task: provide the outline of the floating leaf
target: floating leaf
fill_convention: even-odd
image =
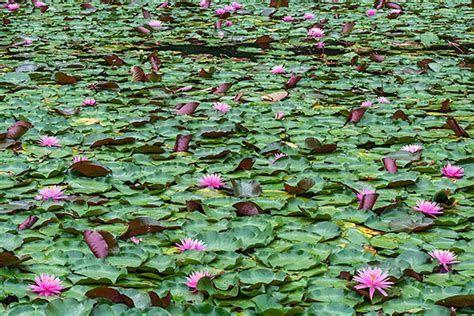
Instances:
[[[104,167],[97,163],[88,160],[86,161],[80,161],[73,164],[70,168],[71,171],[76,172],[82,175],[89,177],[101,177],[106,175],[110,173],[111,172],[109,168]]]
[[[117,304],[124,304],[128,306],[129,307],[133,307],[135,306],[133,300],[129,297],[125,295],[120,293],[118,290],[108,287],[103,286],[88,291],[84,294],[88,297],[93,299],[96,298],[104,298],[110,300],[112,303]]]
[[[262,96],[262,100],[270,102],[276,102],[280,101],[284,99],[288,96],[288,92],[284,91],[278,91],[280,92],[276,92],[265,95]]]
[[[56,72],[54,75],[56,82],[56,83],[64,85],[67,84],[73,84],[77,82],[77,79],[73,76],[68,75],[62,72]]]
[[[252,216],[257,215],[263,213],[262,209],[256,204],[252,202],[246,201],[244,202],[240,202],[233,204],[233,206],[237,211],[238,214],[244,216]]]
[[[119,238],[123,239],[127,239],[134,236],[149,233],[161,232],[161,231],[169,229],[178,229],[182,227],[177,225],[171,226],[164,226],[158,221],[154,219],[146,217],[139,217],[129,222],[127,231]]]

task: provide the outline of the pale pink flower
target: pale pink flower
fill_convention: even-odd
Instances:
[[[179,251],[182,252],[189,250],[191,250],[202,251],[206,249],[206,244],[200,240],[196,239],[186,238],[180,240],[180,243],[177,243],[175,248]]]
[[[374,189],[369,188],[365,188],[359,191],[358,190],[357,197],[358,201],[362,201],[362,200],[365,195],[377,193],[376,192]]]
[[[399,14],[403,11],[398,9],[394,9],[390,11],[390,14]]]
[[[370,101],[366,101],[362,102],[361,106],[365,107],[369,107],[373,106],[373,103]]]
[[[438,260],[439,264],[443,266],[443,271],[441,272],[446,272],[450,271],[449,267],[446,265],[456,264],[454,263],[458,263],[461,261],[456,260],[457,258],[455,253],[451,251],[447,250],[434,250],[428,253],[433,259],[434,259]]]
[[[224,183],[222,180],[221,176],[217,174],[209,174],[204,176],[200,179],[200,183],[198,185],[202,187],[206,187],[212,189],[217,189],[224,185]]]
[[[321,41],[317,43],[316,46],[317,48],[322,49],[325,47],[325,43],[322,41]]]
[[[231,5],[227,6],[225,6],[224,9],[226,12],[233,12],[235,10],[233,6]]]
[[[225,33],[221,30],[217,33],[218,37],[223,38],[225,35]]]
[[[323,37],[325,33],[321,28],[315,27],[308,30],[308,36],[312,37],[317,38]]]
[[[47,5],[47,4],[41,1],[36,1],[35,0],[34,5],[36,8],[40,8],[41,9],[42,7],[46,7]]]
[[[376,15],[377,11],[378,10],[372,9],[368,9],[366,13],[368,17],[372,17]]]
[[[203,8],[207,8],[210,4],[210,0],[201,0],[200,2],[200,6]]]
[[[233,22],[229,20],[227,20],[226,22],[225,20],[225,24],[228,28],[229,27],[233,25]]]
[[[236,2],[234,2],[230,5],[235,9],[233,10],[238,10],[242,8],[243,6],[240,4]]]
[[[305,13],[303,17],[304,20],[313,20],[315,17],[315,15],[311,13]]]
[[[392,102],[387,98],[382,96],[380,97],[376,100],[380,103],[388,103]]]
[[[423,147],[421,145],[417,144],[412,144],[410,145],[406,145],[401,148],[401,150],[406,152],[415,153],[421,151],[422,151]]]
[[[56,201],[67,198],[63,195],[64,191],[61,186],[53,185],[55,186],[51,186],[40,189],[38,191],[39,194],[34,198],[37,200],[43,200],[45,201],[49,199]]]
[[[441,169],[442,174],[447,177],[452,178],[460,178],[464,176],[463,171],[464,173],[464,169],[459,166],[451,165],[451,163],[449,163]]]
[[[16,3],[9,3],[4,6],[7,10],[11,11],[15,11],[19,9],[20,8],[20,4]]]
[[[287,154],[283,153],[277,153],[277,155],[276,153],[274,157],[270,162],[270,164],[274,164],[279,160],[285,157],[287,157]]]
[[[390,288],[393,282],[389,281],[389,274],[379,268],[368,267],[368,268],[357,271],[357,276],[354,276],[354,280],[361,283],[355,286],[356,289],[360,289],[369,288],[369,296],[372,301],[373,297],[376,290],[380,292],[382,295],[386,296],[388,295],[384,289]]]
[[[443,210],[438,203],[429,201],[419,200],[418,200],[415,207],[413,209],[422,213],[428,215],[432,217],[436,217],[435,215],[443,214],[442,210]]]
[[[76,163],[82,161],[88,161],[88,157],[84,156],[74,156],[73,159],[73,163]]]
[[[194,272],[189,275],[186,279],[187,282],[184,284],[194,291],[195,292],[197,292],[197,289],[196,289],[198,281],[202,278],[204,277],[208,277],[212,278],[211,274],[207,271],[201,271],[197,272]]]
[[[32,291],[36,293],[40,296],[54,296],[59,294],[63,289],[61,284],[61,280],[53,275],[46,275],[42,274],[39,276],[35,276],[35,280],[36,284],[34,285],[29,285]]]
[[[294,17],[292,16],[285,16],[281,19],[286,22],[290,22],[294,20]]]
[[[215,11],[216,14],[219,15],[224,15],[227,11],[226,12],[225,8],[217,8]]]
[[[87,98],[83,100],[82,105],[85,106],[95,106],[97,103],[95,99],[91,98]]]
[[[130,241],[136,245],[137,245],[144,240],[141,238],[137,238],[134,236],[130,238]]]
[[[211,107],[214,109],[221,112],[225,113],[229,112],[231,108],[227,103],[221,102],[217,102]]]
[[[38,142],[38,143],[40,146],[49,147],[60,147],[60,145],[59,141],[56,137],[52,136],[42,136]]]
[[[275,118],[277,120],[283,120],[285,116],[285,113],[280,111],[278,111],[277,113],[276,111]]]
[[[284,66],[282,65],[276,65],[278,66],[274,66],[271,71],[272,74],[281,74],[286,72],[286,70]]]
[[[162,22],[158,20],[152,20],[148,22],[148,25],[153,28],[157,29],[162,27]]]

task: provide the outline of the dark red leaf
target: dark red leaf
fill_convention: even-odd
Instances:
[[[155,293],[156,292],[151,291],[149,292],[148,292],[150,299],[151,305],[161,307],[166,309],[171,303],[171,293],[169,290],[165,297],[161,298]]]
[[[321,142],[317,139],[313,137],[309,137],[305,139],[305,141],[306,147],[310,149],[312,152],[319,153],[329,153],[335,151],[337,148],[337,144],[328,144],[322,145]]]
[[[19,225],[19,230],[23,230],[31,228],[39,219],[37,216],[31,215],[26,219],[26,220]]]
[[[104,298],[109,300],[113,303],[118,304],[124,304],[128,306],[129,307],[135,307],[134,304],[133,300],[129,297],[123,294],[121,294],[118,290],[108,287],[103,287],[103,286],[88,291],[84,294],[89,298],[93,299],[96,298]]]
[[[12,254],[7,252],[4,252],[0,253],[0,267],[17,266],[21,261],[19,258]]]
[[[97,232],[89,230],[85,230],[83,234],[84,238],[90,249],[97,258],[106,258],[109,253],[109,248],[107,243],[101,234]]]
[[[117,138],[115,139],[111,138],[107,138],[95,141],[94,143],[90,145],[90,148],[94,148],[99,147],[105,145],[120,145],[134,142],[136,138],[132,137],[124,137],[122,138]]]
[[[268,49],[270,46],[270,44],[273,40],[273,38],[268,35],[264,35],[259,37],[255,40],[255,44],[256,44],[263,49]]]
[[[189,102],[185,104],[179,104],[176,108],[177,110],[176,114],[181,115],[192,115],[196,109],[199,105],[199,102]]]
[[[365,194],[359,204],[359,209],[373,210],[372,209],[373,207],[379,195],[380,194],[374,193],[370,193],[372,194]]]
[[[386,4],[385,2],[385,7],[388,8],[398,10],[403,10],[402,6],[399,5],[399,4],[392,2],[387,2]]]
[[[345,34],[350,33],[353,29],[355,25],[355,22],[348,22],[346,23],[345,23],[342,29],[342,33]]]
[[[198,211],[202,213],[204,212],[202,204],[203,203],[199,200],[190,200],[186,201],[186,208],[189,212]]]
[[[234,101],[236,102],[240,102],[242,97],[243,97],[244,93],[245,92],[239,92],[238,94],[234,96]]]
[[[246,202],[240,202],[233,204],[233,206],[237,211],[238,214],[242,216],[252,216],[257,215],[263,213],[262,209],[256,204],[252,202],[248,201],[244,201]]]
[[[297,83],[302,79],[302,76],[295,76],[292,72],[290,79],[286,82],[285,87],[288,88],[292,88],[296,87]]]
[[[64,85],[65,84],[73,84],[77,82],[77,79],[73,76],[68,75],[62,72],[56,72],[54,76],[56,81],[56,83]]]
[[[151,31],[148,29],[142,26],[139,26],[135,28],[135,30],[143,34],[149,34]]]
[[[447,113],[452,111],[451,106],[450,108],[451,101],[448,99],[445,100],[441,102],[441,107],[440,112]]]
[[[339,278],[347,281],[350,281],[352,277],[350,273],[346,271],[341,271],[339,274]]]
[[[379,62],[383,62],[385,60],[385,56],[381,55],[374,54],[370,56],[370,58],[372,61]]]
[[[158,232],[169,229],[178,229],[182,226],[164,226],[158,221],[154,219],[146,217],[141,217],[133,220],[128,223],[128,228],[126,232],[119,238],[123,239],[127,239],[134,236],[149,233],[153,233]]]
[[[192,139],[193,135],[189,134],[187,135],[177,135],[174,148],[173,151],[176,152],[187,152],[189,145],[189,144]]]
[[[243,159],[242,159],[238,166],[237,167],[234,171],[243,170],[250,170],[253,166],[255,162],[255,159],[253,158],[248,157]]]
[[[130,70],[130,71],[132,75],[132,81],[135,82],[146,82],[147,80],[146,74],[145,73],[141,67],[137,66],[132,66]]]
[[[286,191],[290,194],[296,194],[294,195],[302,194],[306,193],[310,188],[314,186],[315,182],[312,178],[308,178],[306,177],[302,179],[294,186],[284,183],[285,192]]]
[[[147,19],[151,18],[151,14],[150,11],[149,11],[144,8],[142,8],[142,12],[143,18]]]
[[[94,90],[98,92],[105,90],[118,89],[119,89],[119,85],[113,82],[107,81],[105,82],[98,83],[96,84],[92,84],[88,86],[89,88]]]
[[[386,0],[375,0],[374,3],[374,7],[377,9],[382,9],[385,5]]]
[[[448,117],[447,121],[447,125],[455,132],[456,136],[461,137],[470,138],[470,137],[466,131],[461,127],[453,117]]]
[[[104,59],[107,63],[108,64],[112,66],[121,66],[125,64],[125,63],[122,59],[115,55],[108,55],[103,57]]]
[[[404,275],[409,276],[417,280],[417,281],[422,282],[424,277],[413,270],[411,269],[407,269],[404,271]]]
[[[278,8],[283,7],[288,7],[289,5],[289,0],[270,0],[270,7]]]
[[[6,135],[6,138],[8,138],[16,140],[20,139],[29,129],[33,127],[33,126],[30,122],[24,121],[18,121],[14,123],[8,128]]]
[[[87,160],[85,161],[80,161],[73,164],[70,168],[71,171],[76,172],[82,175],[89,177],[101,177],[106,175],[110,173],[112,171],[111,170],[94,162]]]
[[[451,307],[464,308],[472,306],[474,306],[474,294],[461,294],[463,295],[458,295],[452,296],[436,301],[436,305],[441,305],[447,307]]]
[[[385,170],[389,172],[390,173],[396,173],[398,170],[396,163],[396,160],[388,158],[383,158],[383,162]]]
[[[407,115],[401,110],[397,110],[397,112],[396,110],[392,116],[392,119],[396,120],[397,119],[406,120],[404,121],[409,121],[409,119]]]
[[[83,3],[82,5],[81,3],[81,8],[84,9],[94,10],[96,9],[95,6],[90,3]]]
[[[219,86],[215,88],[213,88],[212,93],[214,94],[221,95],[225,95],[227,91],[232,85],[232,83],[224,83]]]
[[[361,120],[365,113],[367,109],[368,108],[355,108],[357,109],[352,109],[346,121],[345,125],[350,122],[354,123],[358,123]]]
[[[161,60],[160,59],[156,54],[157,53],[154,53],[150,55],[150,62],[152,66],[152,70],[156,72],[160,69],[161,64]]]

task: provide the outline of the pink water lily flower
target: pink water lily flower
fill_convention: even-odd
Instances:
[[[87,98],[83,100],[82,105],[85,106],[95,106],[96,104],[97,103],[95,99],[91,98]]]
[[[152,20],[148,22],[148,25],[153,28],[157,29],[162,27],[162,22],[158,20]]]
[[[275,113],[275,119],[278,120],[283,120],[285,116],[285,113],[280,111],[279,111]]]
[[[137,245],[144,240],[141,238],[137,238],[134,236],[130,238],[130,241],[136,245]]]
[[[182,239],[179,241],[181,242],[176,244],[176,249],[181,252],[183,252],[188,250],[192,250],[201,251],[205,250],[207,246],[206,245],[203,241],[197,239],[185,238],[186,239]]]
[[[449,163],[441,169],[442,174],[447,177],[452,178],[460,178],[464,176],[464,169],[459,166],[451,165],[451,163]]]
[[[323,41],[319,41],[321,42],[316,43],[316,47],[320,49],[323,49],[325,47],[325,43]]]
[[[238,10],[243,8],[244,7],[240,4],[236,2],[234,2],[230,5],[235,9],[233,10]]]
[[[221,176],[217,174],[210,174],[203,176],[200,180],[200,184],[199,182],[198,186],[205,187],[212,189],[217,189],[224,185],[224,183],[222,180]]]
[[[73,159],[73,163],[76,163],[82,161],[88,161],[88,157],[84,156],[74,156]]]
[[[362,200],[365,194],[366,195],[376,193],[376,191],[370,188],[365,188],[359,191],[358,191],[357,195],[356,195],[359,202],[362,201]]]
[[[361,106],[365,107],[369,107],[373,106],[373,102],[369,101],[365,101],[361,103]]]
[[[417,144],[412,144],[410,145],[406,145],[401,148],[401,150],[406,152],[415,153],[421,151],[422,151],[423,147],[421,145]]]
[[[58,139],[56,137],[52,136],[42,136],[38,142],[39,145],[45,147],[59,147],[61,146]]]
[[[197,272],[194,272],[189,275],[186,279],[187,282],[184,284],[194,291],[195,292],[199,291],[196,289],[198,281],[202,278],[204,277],[208,277],[212,278],[212,275],[207,271],[201,271]]]
[[[38,195],[34,197],[37,200],[42,200],[47,201],[45,200],[51,199],[55,201],[58,201],[67,197],[62,194],[64,194],[64,190],[61,186],[53,185],[55,186],[51,186],[43,188],[38,190]]]
[[[368,17],[372,17],[376,15],[377,11],[378,10],[372,9],[368,9],[366,13]]]
[[[216,15],[223,15],[228,11],[224,8],[217,8],[215,11]]]
[[[380,97],[376,100],[380,103],[388,103],[392,102],[387,98],[382,96]]]
[[[8,3],[4,5],[4,9],[5,8],[10,11],[15,11],[19,9],[20,8],[20,4],[16,3]]]
[[[274,164],[279,160],[285,157],[287,157],[287,154],[283,153],[277,153],[277,155],[276,153],[274,157],[270,162],[270,164]]]
[[[48,275],[42,274],[39,276],[35,276],[35,285],[29,285],[32,291],[36,293],[40,296],[54,296],[59,294],[63,289],[61,284],[61,280],[53,275]]]
[[[315,27],[308,30],[308,36],[315,38],[319,38],[324,36],[325,33],[321,28]]]
[[[41,1],[34,1],[34,7],[42,9],[41,8],[48,6],[47,5],[47,4]]]
[[[225,34],[221,29],[220,32],[219,30],[217,34],[218,36],[218,37],[222,38],[226,35]]]
[[[315,15],[311,13],[306,13],[303,15],[303,19],[306,20],[313,20],[315,17]]]
[[[451,251],[447,250],[434,250],[428,253],[433,259],[437,259],[439,263],[442,267],[443,268],[441,272],[449,272],[450,270],[448,266],[452,264],[458,263],[461,261],[456,260],[457,258],[455,253]]]
[[[282,19],[283,21],[288,22],[294,21],[294,17],[292,16],[284,16]]]
[[[272,74],[281,74],[286,72],[286,70],[284,66],[282,65],[276,65],[278,66],[274,66],[271,71]]]
[[[229,20],[227,20],[226,22],[225,20],[225,24],[228,28],[229,27],[233,25],[233,22]]]
[[[361,284],[355,286],[356,289],[360,289],[369,288],[369,293],[370,299],[371,301],[376,290],[386,297],[388,295],[384,289],[390,288],[393,282],[389,281],[389,274],[379,268],[368,267],[368,268],[357,271],[358,274],[353,279]]]
[[[416,205],[413,209],[427,215],[432,217],[436,217],[435,215],[443,214],[442,210],[443,210],[438,203],[429,201],[420,200],[418,201],[417,201]]]
[[[225,113],[229,112],[231,108],[227,103],[223,102],[217,102],[211,107],[214,109],[221,112]]]

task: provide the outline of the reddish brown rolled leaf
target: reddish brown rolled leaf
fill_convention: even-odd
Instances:
[[[170,4],[170,2],[168,1],[166,1],[162,3],[156,8],[159,9],[160,9],[168,7]],[[209,4],[210,2],[210,0],[209,0]]]
[[[273,38],[268,35],[264,35],[259,37],[255,40],[255,44],[257,44],[260,48],[264,49],[268,49],[270,46],[270,44],[273,40]]]
[[[0,253],[0,267],[17,266],[21,261],[19,258],[12,254],[7,252],[4,252]]]
[[[345,271],[341,271],[339,274],[338,278],[348,281],[349,281],[353,278],[352,277],[350,273],[351,272]]]
[[[237,167],[234,171],[243,170],[250,170],[253,166],[255,162],[255,159],[250,157],[249,157],[242,159]]]
[[[90,145],[90,148],[94,148],[99,147],[105,145],[120,145],[134,142],[136,138],[132,137],[124,137],[122,138],[117,138],[115,139],[111,138],[107,138],[95,141],[94,143]]]
[[[383,62],[385,60],[385,56],[381,55],[374,54],[370,56],[370,58],[372,61],[379,62]]]
[[[146,10],[148,9],[142,8],[142,12],[143,18],[147,19],[151,18],[151,14],[150,11]]]
[[[193,135],[190,134],[186,135],[182,135],[178,134],[176,138],[175,145],[173,151],[176,152],[187,152],[188,148],[189,148],[189,144],[192,139]]]
[[[161,307],[166,309],[171,303],[171,293],[169,290],[165,296],[161,298],[154,292],[152,291],[149,292],[148,292],[150,299],[151,305]]]
[[[448,297],[437,301],[436,302],[437,305],[441,305],[447,307],[451,307],[464,308],[472,306],[474,306],[474,294],[460,294],[462,295],[457,295]]]
[[[309,137],[305,139],[305,141],[306,147],[310,149],[312,152],[319,153],[329,153],[335,151],[337,148],[337,144],[328,144],[322,145],[321,142],[317,139],[313,137]]]
[[[85,240],[90,249],[94,255],[98,258],[106,258],[109,253],[109,248],[107,243],[100,233],[93,231],[89,230],[85,230],[83,234]]]
[[[419,274],[413,270],[411,269],[407,269],[404,271],[404,275],[409,276],[415,279],[420,282],[424,281],[423,280],[423,275]]]
[[[350,33],[353,29],[356,23],[357,22],[348,22],[346,23],[345,23],[342,29],[342,33],[345,34]]]
[[[70,170],[72,171],[88,177],[101,177],[111,173],[111,170],[97,163],[87,160],[85,161],[80,161],[75,163],[71,165]]]
[[[262,96],[262,100],[264,101],[271,102],[277,102],[282,100],[286,98],[289,94],[288,92],[284,91],[278,91],[280,92],[276,92],[268,94]]]
[[[401,110],[397,110],[397,112],[396,110],[392,116],[392,119],[396,120],[397,119],[406,120],[404,121],[409,121],[409,117]]]
[[[83,3],[82,5],[81,3],[81,7],[82,9],[95,10],[96,8],[96,7],[90,3]]]
[[[352,109],[351,112],[350,112],[345,124],[343,125],[346,125],[350,122],[354,123],[354,124],[359,122],[362,118],[367,110],[367,108],[355,108],[357,109]]]
[[[197,211],[203,213],[204,211],[202,204],[202,201],[198,200],[190,200],[186,201],[186,209],[190,212]]]
[[[113,303],[118,304],[124,304],[128,306],[129,307],[134,307],[134,303],[132,299],[126,295],[122,294],[117,290],[109,287],[105,287],[103,286],[88,291],[84,294],[89,298],[93,299],[96,298],[104,298],[109,300]]]
[[[240,102],[244,94],[244,92],[240,92],[234,96],[234,101],[236,102]]]
[[[428,69],[428,64],[436,62],[433,59],[429,58],[425,58],[423,59],[418,61],[417,63],[418,67],[424,71],[427,71]]]
[[[145,34],[149,34],[151,31],[148,29],[142,26],[139,26],[134,29],[140,33]]]
[[[152,66],[152,70],[157,73],[160,68],[161,64],[161,59],[155,54],[157,53],[154,53],[150,55],[150,62]]]
[[[39,219],[37,216],[31,215],[27,217],[27,219],[18,226],[19,230],[23,230],[31,228]]]
[[[283,7],[288,7],[289,5],[289,0],[270,0],[270,7],[278,8]]]
[[[252,202],[248,201],[243,201],[245,202],[240,202],[233,204],[233,206],[237,211],[238,214],[242,216],[254,216],[263,213],[262,209],[256,204]]]
[[[386,8],[398,10],[403,10],[402,6],[394,2],[386,2],[385,5]]]
[[[145,73],[141,67],[137,66],[132,66],[130,70],[130,71],[132,75],[132,81],[135,82],[146,82],[147,80],[146,74]]]
[[[108,64],[112,66],[121,66],[125,64],[125,63],[122,59],[115,55],[108,55],[103,57],[107,64]]]
[[[6,135],[6,138],[17,140],[21,138],[29,129],[33,127],[33,126],[30,122],[24,121],[18,121],[14,123],[8,128]]]
[[[396,163],[396,160],[388,158],[383,158],[383,162],[385,170],[390,173],[396,173],[398,170]]]
[[[373,210],[372,209],[374,205],[379,195],[380,194],[375,193],[370,193],[372,194],[365,194],[359,204],[359,209]]]
[[[199,72],[199,76],[205,78],[211,78],[213,73],[215,72],[215,68],[212,67],[208,70],[204,70],[206,69],[201,68]]]
[[[192,115],[195,111],[199,105],[199,102],[189,102],[185,104],[180,104],[176,106],[177,111],[176,114],[181,115]]]
[[[119,89],[120,87],[116,83],[108,81],[99,83],[95,84],[92,84],[88,86],[89,88],[98,92],[106,90]]]
[[[447,125],[455,132],[456,136],[461,137],[470,138],[470,137],[466,131],[461,127],[453,117],[448,117],[447,121]]]
[[[374,3],[374,7],[377,9],[382,9],[385,5],[386,0],[375,0]]]
[[[296,194],[294,195],[302,194],[306,193],[310,188],[314,186],[315,182],[312,178],[308,178],[306,177],[302,179],[294,186],[284,183],[285,192],[286,191],[290,194]]]
[[[73,76],[68,75],[62,72],[56,72],[54,75],[56,82],[56,83],[64,85],[67,84],[73,84],[77,82],[77,79]]]
[[[441,107],[440,112],[447,113],[452,111],[451,106],[450,108],[451,101],[448,99],[445,100],[441,102]]]
[[[134,236],[149,233],[153,233],[158,232],[169,229],[178,229],[182,226],[164,226],[158,221],[154,219],[146,217],[141,217],[133,220],[128,223],[128,228],[126,232],[119,238],[123,239],[127,239]]]
[[[288,88],[292,88],[296,87],[297,83],[302,79],[302,76],[295,76],[292,72],[290,79],[285,83],[285,87]]]
[[[215,88],[213,88],[212,93],[214,94],[221,95],[225,95],[227,91],[232,85],[232,83],[224,83]]]

